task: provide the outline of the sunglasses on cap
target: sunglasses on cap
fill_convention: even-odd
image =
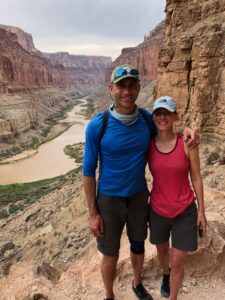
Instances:
[[[127,75],[136,76],[138,79],[139,73],[140,72],[136,69],[130,69],[126,67],[122,68],[118,68],[120,69],[116,70],[114,79],[116,79],[122,76]]]

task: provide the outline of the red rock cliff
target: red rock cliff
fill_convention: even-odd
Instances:
[[[153,31],[151,31],[149,35],[145,37],[144,42],[140,44],[136,47],[122,49],[121,55],[113,62],[112,67],[113,68],[118,65],[126,63],[133,65],[139,69],[143,79],[151,80],[155,80],[157,78],[158,60],[159,51],[163,41],[164,25],[162,21]]]
[[[52,64],[49,60],[43,57],[38,53],[31,52],[24,49],[19,43],[17,34],[13,33],[4,29],[0,28],[0,92],[11,92],[26,88],[38,87],[51,86],[67,86],[70,82],[69,78],[64,74],[64,70],[63,66],[56,65]]]
[[[10,26],[0,25],[0,92],[17,92],[27,88],[53,86],[65,87],[71,84],[87,84],[91,85],[104,84],[106,80],[106,73],[111,63],[111,57],[94,56],[72,55],[68,53],[64,52],[50,54],[42,53],[34,47],[32,36],[19,28]]]
[[[40,51],[36,49],[34,45],[33,39],[31,34],[25,32],[19,28],[17,27],[10,26],[4,25],[0,25],[0,28],[5,30],[16,34],[18,42],[24,49],[30,52],[38,52]]]
[[[106,73],[110,66],[112,61],[111,57],[95,56],[76,55],[72,55],[66,52],[59,52],[57,53],[43,53],[43,55],[55,63],[59,63],[63,65],[65,69],[65,73],[71,78],[71,83],[89,84],[93,85],[100,84],[105,84],[106,80]]]
[[[201,130],[205,133],[213,133],[220,136],[225,134],[225,54],[225,0],[201,0],[197,1],[193,0],[186,1],[182,0],[167,0],[166,10],[165,31],[165,38],[160,53],[159,59],[158,82],[156,96],[166,95],[170,95],[174,97],[178,103],[179,112],[181,121],[179,125],[189,124],[193,127]]]

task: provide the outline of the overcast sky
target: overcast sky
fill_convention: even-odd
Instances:
[[[0,24],[9,25],[19,27],[33,36],[35,47],[44,52],[51,52],[66,51],[72,54],[99,55],[110,56],[114,59],[121,54],[121,49],[125,47],[136,46],[144,40],[144,36],[148,34],[165,16],[164,12],[166,0],[0,0]]]

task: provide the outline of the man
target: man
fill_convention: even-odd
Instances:
[[[86,139],[83,166],[83,180],[89,211],[89,224],[91,233],[97,238],[98,249],[103,255],[101,266],[101,273],[105,291],[105,300],[109,300],[114,299],[113,285],[116,273],[116,267],[119,255],[120,240],[123,229],[126,223],[128,237],[130,244],[130,254],[134,275],[132,285],[133,290],[139,299],[146,300],[152,300],[152,296],[148,292],[141,283],[144,257],[144,244],[147,234],[147,222],[148,200],[149,194],[145,177],[146,154],[151,136],[156,134],[156,130],[150,113],[145,112],[152,129],[151,131],[142,113],[137,107],[135,103],[140,90],[140,80],[138,70],[130,65],[123,65],[115,68],[111,76],[111,81],[109,85],[109,92],[114,101],[109,109],[107,118],[107,127],[102,135],[104,114],[100,113],[95,118],[90,121],[86,131]],[[95,173],[97,166],[100,161],[98,185],[96,181]]]

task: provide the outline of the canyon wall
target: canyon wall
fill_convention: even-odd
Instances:
[[[35,48],[31,34],[25,32],[19,28],[5,25],[0,25],[0,92],[18,92],[28,88],[52,86],[56,86],[65,87],[69,85],[89,84],[92,85],[105,84],[106,80],[106,72],[109,68],[111,63],[111,57],[95,56],[71,55],[67,52],[51,53],[43,53]]]
[[[175,98],[178,104],[178,109],[180,117],[179,127],[187,124],[205,133],[213,134],[218,137],[225,135],[225,0],[209,0],[201,1],[191,0],[187,1],[181,0],[167,0],[166,8],[165,31],[165,36],[163,44],[159,54],[159,64],[157,88],[155,92],[155,96],[169,95]]]
[[[64,87],[70,85],[70,80],[65,75],[63,66],[58,66],[51,63],[50,61],[43,57],[38,53],[25,50],[20,44],[18,38],[17,34],[4,29],[0,27],[0,92],[16,92],[22,90],[37,87],[53,86],[57,86]]]
[[[77,96],[88,92],[100,84],[105,84],[106,80],[106,74],[111,63],[111,57],[71,55],[68,53],[59,53],[49,54],[43,53],[35,48],[32,36],[19,28],[10,26],[0,25],[0,142],[14,143],[14,137],[34,127],[40,120],[42,107],[45,100],[52,106],[50,92],[46,91],[46,98],[40,99],[43,93],[40,90],[44,88],[75,88]],[[56,102],[53,110],[46,110],[47,105],[44,104],[44,116],[46,117],[58,109],[60,110],[60,102],[65,103],[59,99],[58,95],[53,95],[52,98],[57,98]],[[39,97],[34,94],[39,91]]]
[[[13,143],[14,137],[20,133],[25,131],[29,129],[36,124],[38,112],[33,102],[28,100],[24,101],[15,101],[15,104],[5,105],[0,105],[1,112],[0,119],[0,141],[4,142]]]
[[[14,142],[14,137],[21,133],[33,128],[34,124],[37,120],[38,115],[40,115],[38,106],[36,102],[32,100],[33,97],[29,95],[41,88],[52,87],[67,87],[72,83],[66,74],[63,66],[54,64],[49,60],[43,57],[40,52],[35,49],[33,43],[32,36],[17,28],[0,26],[0,113],[0,143],[5,142],[10,143]]]
[[[66,52],[60,52],[56,53],[41,53],[46,57],[54,63],[62,64],[65,69],[65,73],[71,80],[72,84],[87,84],[96,85],[101,84],[101,85],[106,83],[106,74],[110,67],[112,61],[111,57],[97,56],[73,55]]]
[[[56,88],[40,89],[35,91],[23,93],[14,93],[12,94],[8,93],[0,94],[0,152],[14,146],[16,144],[23,144],[26,148],[26,145],[31,144],[32,139],[36,138],[43,139],[43,133],[48,126],[48,121],[46,120],[68,107],[72,107],[74,103],[75,98],[79,96],[79,91],[74,88],[63,89],[55,87]]]
[[[143,80],[154,80],[157,78],[158,60],[159,51],[163,41],[164,29],[164,24],[162,21],[155,29],[150,32],[148,36],[145,36],[144,41],[136,47],[124,48],[121,54],[112,64],[112,68],[118,65],[126,63],[130,64],[139,69],[141,75]]]
[[[32,36],[31,34],[25,32],[19,28],[17,27],[9,26],[0,24],[0,28],[13,33],[16,34],[18,42],[26,51],[33,52],[40,52],[39,50],[35,48]]]

